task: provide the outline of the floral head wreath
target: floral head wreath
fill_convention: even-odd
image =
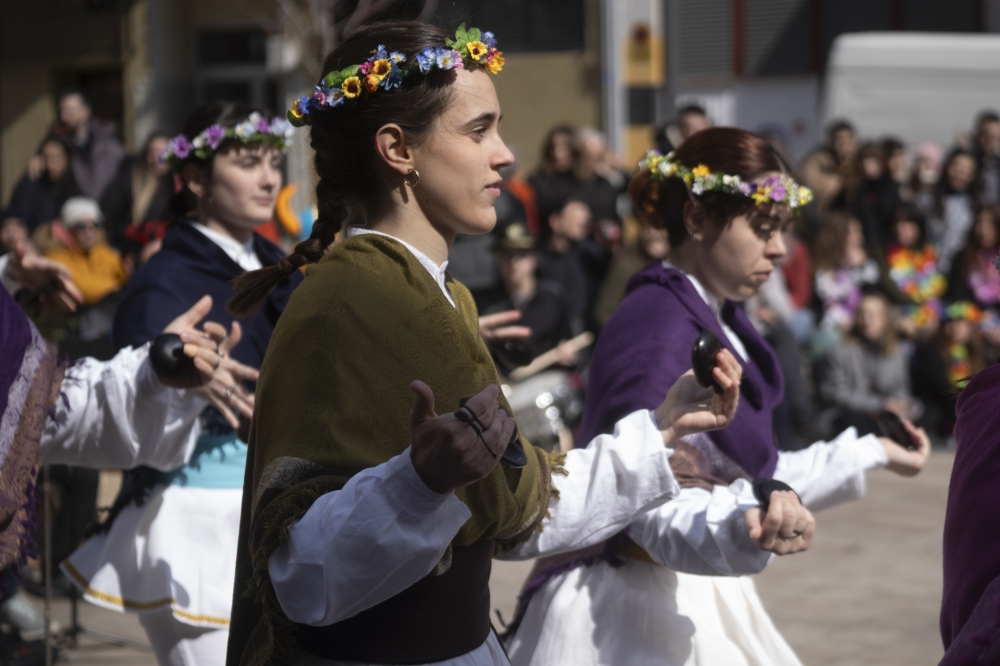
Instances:
[[[949,304],[945,310],[945,321],[964,320],[974,324],[982,323],[984,317],[982,311],[974,304],[968,301],[959,301]]]
[[[159,157],[160,162],[167,164],[176,170],[191,154],[201,159],[209,159],[225,140],[237,139],[246,144],[262,141],[273,144],[283,152],[288,150],[294,130],[291,124],[283,118],[266,119],[257,112],[253,112],[243,121],[232,127],[224,127],[218,124],[213,124],[191,139],[182,133],[172,138]]]
[[[429,47],[416,54],[411,62],[404,53],[386,51],[384,45],[379,45],[365,62],[327,73],[311,95],[302,96],[294,102],[287,115],[289,121],[297,127],[311,124],[311,114],[322,109],[334,108],[346,104],[352,105],[371,94],[400,87],[404,80],[412,76],[426,74],[434,69],[442,70],[483,68],[493,74],[500,73],[504,64],[503,54],[496,47],[496,41],[492,32],[482,32],[477,28],[467,29],[463,23],[456,32],[455,39],[446,39],[444,47]]]
[[[757,206],[769,203],[780,203],[788,205],[793,209],[798,209],[812,201],[814,195],[810,189],[797,183],[787,175],[771,176],[759,182],[745,182],[737,175],[730,175],[712,172],[708,166],[701,164],[692,169],[675,160],[673,152],[663,155],[652,149],[639,165],[640,169],[649,171],[653,180],[662,181],[672,177],[681,178],[691,194],[696,195],[711,191],[742,195],[751,198]]]

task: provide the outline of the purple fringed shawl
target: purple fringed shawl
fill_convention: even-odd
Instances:
[[[5,289],[0,288],[0,569],[4,569],[16,561],[23,552],[33,547],[30,534],[34,519],[34,492],[38,466],[38,446],[45,420],[58,395],[67,365],[57,360],[55,349],[43,339]]]
[[[1000,641],[1000,590],[994,582],[1000,577],[1000,408],[1000,365],[995,365],[976,374],[959,395],[956,407],[957,420],[954,431],[957,447],[949,488],[943,540],[944,582],[940,626],[944,646],[965,653],[970,646],[960,647],[958,642],[976,641],[981,647]],[[967,624],[976,626],[976,631],[963,631]],[[983,596],[987,589],[994,590],[988,599]],[[981,663],[973,660],[966,663]]]
[[[742,361],[725,336],[714,314],[682,271],[666,268],[658,261],[650,264],[629,281],[626,297],[602,330],[591,363],[583,420],[577,441],[584,445],[599,435],[612,432],[616,421],[639,409],[654,409],[660,405],[674,382],[691,367],[690,350],[702,328],[710,328],[738,360]],[[729,301],[722,306],[722,317],[744,343],[751,361],[744,364],[745,379],[741,387],[741,399],[735,419],[727,428],[709,433],[709,437],[719,450],[733,460],[751,477],[771,477],[778,462],[770,413],[783,397],[783,377],[774,354],[743,313]]]

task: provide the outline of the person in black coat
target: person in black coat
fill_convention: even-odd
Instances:
[[[44,141],[39,150],[38,156],[43,166],[43,171],[37,179],[31,177],[30,173],[24,175],[13,192],[8,210],[8,216],[22,219],[31,234],[39,227],[57,218],[62,206],[69,198],[81,194],[70,168],[70,149],[62,140],[50,137]]]
[[[128,240],[127,231],[131,224],[140,227],[147,222],[168,220],[172,217],[169,208],[174,186],[167,164],[160,162],[159,157],[167,145],[169,138],[164,132],[154,132],[147,140],[139,154],[124,161],[115,178],[105,191],[100,202],[104,217],[109,243],[126,254],[136,253],[141,249],[139,244]]]

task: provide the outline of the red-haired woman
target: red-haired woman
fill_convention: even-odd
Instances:
[[[696,133],[669,156],[651,155],[628,188],[636,209],[648,225],[667,229],[671,249],[665,261],[653,263],[630,280],[628,295],[604,327],[593,357],[580,439],[584,441],[609,430],[619,416],[651,403],[689,365],[692,346],[702,330],[709,328],[743,365],[742,399],[731,427],[685,441],[671,459],[683,489],[679,498],[638,518],[600,553],[583,553],[547,570],[548,576],[536,581],[520,625],[508,646],[513,665],[656,664],[660,666],[770,665],[799,664],[797,657],[771,622],[748,575],[764,568],[770,558],[763,548],[782,554],[781,544],[795,544],[801,537],[796,531],[779,533],[779,545],[753,543],[757,530],[753,487],[780,480],[790,486],[808,509],[818,509],[863,496],[866,471],[885,466],[903,475],[915,475],[926,461],[931,446],[925,434],[908,425],[909,434],[920,448],[913,453],[888,440],[858,436],[852,429],[796,453],[777,452],[773,438],[772,411],[783,396],[783,379],[776,357],[737,306],[759,290],[786,251],[782,232],[812,193],[792,181],[780,159],[762,138],[737,129],[715,128]],[[695,525],[708,525],[708,534],[699,545],[705,565],[679,555],[695,546],[684,535],[697,533]]]

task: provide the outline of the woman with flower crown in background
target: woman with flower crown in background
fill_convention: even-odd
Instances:
[[[600,551],[581,551],[550,562],[522,593],[523,612],[507,646],[514,666],[656,665],[661,666],[780,666],[801,664],[767,614],[748,574],[760,570],[768,563],[741,546],[758,533],[755,523],[732,520],[736,506],[756,506],[755,489],[782,488],[814,510],[863,496],[866,471],[884,466],[904,476],[918,473],[931,448],[925,434],[906,424],[917,450],[910,452],[892,441],[846,431],[830,442],[818,442],[801,452],[780,452],[775,448],[771,413],[783,395],[783,379],[776,357],[736,304],[754,295],[786,251],[782,235],[797,209],[810,201],[812,192],[794,182],[773,150],[761,137],[732,128],[711,128],[695,134],[668,156],[650,153],[628,188],[635,207],[645,224],[667,229],[671,249],[665,261],[652,263],[630,280],[627,296],[603,328],[592,361],[580,438],[582,442],[607,431],[619,416],[649,404],[685,370],[698,335],[707,328],[742,364],[741,403],[730,427],[684,440],[671,460],[683,488],[677,499],[641,516]],[[700,521],[706,523],[715,555],[699,567],[676,568],[677,553],[691,544],[678,536]],[[777,543],[794,544],[804,537],[797,529],[777,533]]]
[[[671,498],[678,491],[665,448],[685,434],[724,426],[736,411],[739,375],[731,352],[719,352],[713,374],[723,392],[697,386],[690,372],[678,377],[655,409],[642,408],[624,416],[586,449],[548,455],[518,437],[490,355],[478,332],[478,318],[470,292],[446,273],[448,251],[458,233],[486,234],[495,225],[500,170],[514,160],[499,135],[500,108],[490,76],[504,64],[490,33],[460,27],[453,37],[424,23],[394,21],[364,25],[327,56],[322,83],[289,111],[292,123],[309,126],[316,157],[318,218],[310,239],[299,244],[285,262],[243,276],[229,309],[239,316],[253,311],[273,287],[304,264],[314,264],[282,314],[260,375],[249,443],[228,659],[230,666],[283,662],[317,664],[441,664],[451,666],[505,666],[509,663],[491,626],[488,584],[492,557],[526,558],[598,544],[639,515]],[[811,515],[778,496],[787,517],[765,527],[773,534],[800,524],[811,529]],[[343,227],[346,237],[327,251]]]
[[[251,230],[270,219],[282,179],[280,166],[292,126],[284,118],[273,119],[243,105],[213,102],[195,110],[161,157],[185,183],[171,204],[177,217],[168,227],[160,250],[137,272],[126,289],[115,316],[111,338],[117,347],[140,347],[160,333],[166,325],[206,293],[213,297],[206,330],[222,334],[230,327],[242,327],[242,343],[235,349],[227,336],[216,347],[217,361],[229,355],[251,369],[225,390],[225,396],[201,412],[201,437],[183,466],[165,471],[142,467],[125,473],[122,489],[105,524],[62,564],[65,572],[81,589],[84,599],[112,610],[137,613],[159,664],[222,664],[227,639],[246,451],[245,434],[252,408],[252,387],[273,330],[292,290],[303,280],[297,272],[285,277],[258,313],[237,323],[223,308],[235,292],[229,282],[246,271],[286,261],[281,250]]]

